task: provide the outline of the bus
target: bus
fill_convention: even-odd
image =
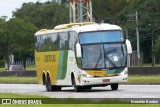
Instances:
[[[110,85],[112,90],[118,90],[119,83],[126,83],[128,79],[128,72],[127,61],[128,55],[132,53],[132,49],[131,44],[129,40],[124,38],[122,29],[119,26],[110,24],[104,23],[99,24],[91,22],[86,22],[82,23],[75,23],[59,25],[52,29],[51,30],[43,29],[35,33],[35,57],[36,71],[39,84],[45,85],[47,91],[60,91],[64,87],[69,87],[74,86],[74,91],[78,92],[86,89],[90,89],[93,87],[106,86]]]

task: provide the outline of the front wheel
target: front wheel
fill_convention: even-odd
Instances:
[[[76,85],[76,81],[74,75],[72,78],[72,84],[74,87],[74,91],[76,92],[80,92],[81,91],[81,87]]]
[[[116,84],[111,84],[111,89],[114,90],[118,90],[118,83]]]

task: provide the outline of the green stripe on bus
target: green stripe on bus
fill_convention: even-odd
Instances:
[[[108,74],[117,74],[123,71],[124,69],[125,68],[121,68],[119,69],[109,70],[105,73]]]
[[[67,63],[68,55],[68,51],[60,51],[59,56],[58,69],[57,78],[58,80],[65,79],[66,74],[67,70]]]

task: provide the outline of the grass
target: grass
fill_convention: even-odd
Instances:
[[[145,67],[151,67],[152,65],[152,63],[147,63],[142,65]],[[160,64],[156,63],[158,64],[155,64],[155,66],[160,66]]]
[[[0,93],[0,98],[50,98],[46,96],[42,96],[32,95],[23,95],[19,94],[7,93]]]
[[[33,70],[35,70],[35,65],[31,65],[31,66],[26,67],[26,71]]]
[[[155,76],[157,75],[151,76],[153,75],[149,76],[138,76],[134,75],[136,76],[129,76],[129,78],[128,83],[135,84],[160,84],[160,76]]]
[[[3,71],[7,70],[4,68],[0,68],[0,72]]]
[[[29,83],[33,84],[37,83],[37,78],[35,77],[20,77],[11,76],[7,77],[0,77],[0,83],[9,83],[13,84],[11,83],[16,84],[14,83],[19,84],[31,84]]]
[[[123,105],[122,103],[122,105],[118,104],[107,104],[109,105],[105,104],[79,104],[81,105],[75,104],[64,104],[66,105],[60,104],[51,104],[53,105],[49,104],[45,104],[43,105],[23,105],[23,107],[143,107],[141,106],[146,107],[160,107],[160,105],[155,105],[151,104],[153,105],[142,104],[144,105],[140,104],[127,104]],[[1,105],[1,107],[22,107],[22,105]]]
[[[50,106],[55,107],[125,107],[123,106],[130,107],[143,107],[141,106],[146,107],[160,107],[160,105],[156,104],[147,104],[149,105],[145,104],[141,105],[143,104],[124,104],[126,105],[122,104],[43,104],[41,105],[0,105],[2,107],[23,107],[21,106],[26,107],[52,107]],[[23,95],[8,93],[0,93],[0,98],[38,98],[36,99],[43,98],[49,98],[44,96],[26,95]],[[72,102],[75,102],[75,99],[72,99]],[[66,100],[66,101],[69,99],[63,99],[63,101]],[[60,100],[62,99],[57,99]],[[54,102],[54,99],[53,100]]]

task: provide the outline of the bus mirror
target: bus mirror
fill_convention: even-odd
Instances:
[[[127,52],[128,54],[132,54],[132,49],[131,42],[127,39],[126,38],[126,42]]]
[[[78,42],[76,45],[76,51],[77,57],[81,57],[81,46]]]

